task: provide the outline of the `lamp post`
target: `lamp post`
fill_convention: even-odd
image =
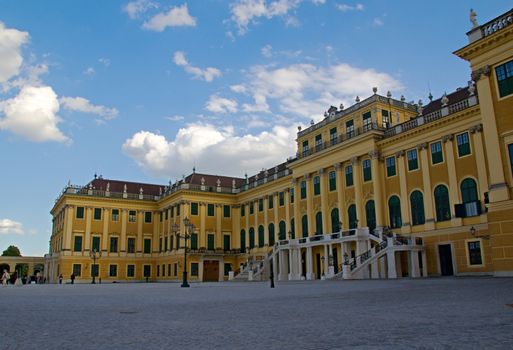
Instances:
[[[184,249],[184,262],[183,279],[181,287],[186,287],[184,288],[190,287],[187,280],[187,243],[188,239],[190,239],[192,234],[194,233],[195,227],[190,221],[186,216],[183,221],[185,229],[184,235],[180,235],[178,228],[176,224],[172,227],[176,230],[177,243],[181,238],[185,240]]]
[[[96,260],[100,258],[101,254],[101,252],[96,250],[96,248],[91,250],[90,250],[89,254],[90,256],[93,260],[93,265],[91,270],[92,274],[92,280],[91,284],[96,284],[96,275],[99,269],[100,268],[96,269]]]

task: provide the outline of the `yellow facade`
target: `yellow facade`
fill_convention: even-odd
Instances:
[[[369,227],[370,231],[388,229],[397,236],[422,238],[426,275],[465,275],[470,274],[513,275],[513,123],[513,12],[511,11],[484,25],[475,27],[468,34],[469,44],[454,53],[470,63],[473,81],[468,86],[423,105],[408,103],[402,98],[373,94],[346,109],[331,107],[322,121],[298,132],[296,158],[247,178],[230,178],[194,173],[173,185],[165,186],[141,184],[139,188],[110,193],[96,184],[123,184],[123,181],[96,179],[83,188],[67,186],[52,210],[54,225],[50,246],[48,278],[54,282],[61,273],[67,278],[74,270],[79,281],[90,279],[93,260],[90,254],[94,240],[102,255],[98,258],[99,276],[103,281],[150,280],[180,280],[183,269],[183,240],[178,250],[176,233],[185,234],[184,217],[194,224],[194,238],[189,244],[187,267],[191,280],[224,280],[242,264],[266,259],[279,241]],[[361,244],[355,241],[344,247],[322,245],[299,248],[298,274],[318,279],[327,269],[327,257],[336,256],[336,268],[342,261],[343,251],[353,257],[363,252]],[[404,253],[398,257],[398,275],[407,276],[412,257]],[[143,186],[161,187],[158,194],[143,194]],[[367,248],[376,247],[377,242],[368,242]],[[290,273],[297,270],[289,266]]]

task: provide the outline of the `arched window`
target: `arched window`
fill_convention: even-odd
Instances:
[[[436,215],[436,221],[443,221],[450,220],[451,216],[450,207],[449,196],[447,187],[444,185],[438,185],[434,191]]]
[[[302,236],[304,237],[308,237],[308,220],[307,215],[304,215],[301,220],[302,226]]]
[[[399,197],[394,195],[395,196],[390,197],[389,201],[388,202],[389,209],[390,227],[393,228],[400,228],[402,225],[401,208],[400,201]]]
[[[461,189],[462,201],[464,204],[466,203],[478,201],[478,195],[476,182],[471,178],[467,178],[462,181],[461,185]]]
[[[270,223],[268,229],[269,242],[269,246],[270,246],[274,245],[275,241],[275,230],[274,223]]]
[[[334,208],[331,212],[331,222],[332,232],[338,232],[341,230],[340,223],[339,212],[338,208]]]
[[[253,227],[252,226],[249,230],[249,248],[252,249],[255,247],[255,231]]]
[[[293,217],[291,220],[290,228],[291,226],[290,232],[292,233],[292,237],[294,240],[295,236],[295,221]]]
[[[246,252],[246,233],[244,229],[243,228],[240,232],[240,249],[242,253]]]
[[[417,225],[424,224],[425,222],[425,218],[423,200],[423,196],[421,192],[417,190],[412,192],[410,196],[410,200],[412,220],[412,225]]]
[[[286,225],[285,221],[280,221],[279,226],[279,240],[285,240],[286,238]]]
[[[373,232],[376,227],[376,223],[375,206],[374,200],[368,200],[365,206],[366,214],[366,221],[367,225],[369,228],[370,232]]]
[[[318,235],[323,234],[322,217],[322,212],[318,212],[316,215],[316,235]]]
[[[258,228],[258,246],[260,247],[264,247],[265,241],[265,239],[264,226],[260,225]]]
[[[349,227],[351,229],[356,229],[358,225],[357,218],[356,208],[355,204],[351,204],[348,209]]]

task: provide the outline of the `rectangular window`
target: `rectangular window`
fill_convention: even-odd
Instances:
[[[469,260],[470,265],[482,265],[482,257],[481,252],[480,241],[474,241],[472,242],[468,242],[468,246]]]
[[[320,195],[320,177],[318,176],[314,176],[313,182],[314,190],[314,195]]]
[[[82,243],[83,237],[81,236],[75,236],[74,239],[74,251],[77,252],[81,252],[82,250]]]
[[[173,218],[174,216],[174,207],[172,207],[169,209],[170,213],[170,217]]]
[[[208,204],[207,207],[207,215],[210,216],[214,216],[214,211],[215,213],[214,207],[215,209],[214,204]]]
[[[191,215],[198,215],[198,203],[193,202],[192,204],[191,202]]]
[[[163,241],[161,236],[159,239],[159,252],[162,252],[162,247]]]
[[[128,265],[127,266],[127,277],[134,277],[135,275],[135,265],[130,264]]]
[[[268,197],[268,209],[273,209],[274,205],[274,197],[275,196],[271,195],[269,196]]]
[[[292,187],[290,190],[289,188],[290,198],[290,203],[293,204],[294,202],[294,190]]]
[[[250,211],[250,215],[254,214],[254,203],[250,203],[249,205]]]
[[[143,267],[144,277],[151,277],[151,265],[144,265]]]
[[[284,192],[279,192],[279,206],[284,206],[284,202],[285,194]]]
[[[258,201],[258,208],[259,212],[262,212],[263,210],[263,200],[261,197]]]
[[[461,157],[470,154],[470,147],[469,134],[466,132],[456,136],[457,142],[458,152],[458,156]]]
[[[191,263],[191,276],[198,276],[199,272],[199,264],[197,263]]]
[[[389,116],[389,112],[386,110],[382,110],[382,127],[386,129],[389,128],[390,124]]]
[[[322,150],[322,134],[320,134],[315,136],[315,150],[318,151]]]
[[[114,221],[119,221],[119,209],[112,209],[111,214],[111,220]]]
[[[135,253],[135,238],[128,238],[127,243],[127,252],[130,253]]]
[[[500,97],[504,97],[513,93],[513,60],[512,60],[495,68],[498,84]]]
[[[362,161],[363,175],[364,182],[365,181],[369,181],[372,179],[371,168],[371,163],[370,159],[366,159]]]
[[[168,237],[165,237],[164,240],[164,251],[168,251]]]
[[[302,148],[302,154],[303,158],[304,156],[308,156],[309,154],[309,148],[308,141],[303,141]]]
[[[224,276],[228,276],[230,271],[232,271],[232,264],[228,263],[224,263]]]
[[[178,264],[176,263],[175,262],[173,267],[174,273],[175,278],[178,274]]]
[[[169,209],[165,210],[165,220],[168,220],[169,216]]]
[[[231,249],[230,244],[230,235],[224,235],[223,238],[224,238],[223,243],[224,243],[223,246],[224,251],[229,251]]]
[[[76,277],[80,277],[81,275],[81,264],[73,264],[73,273],[75,276]]]
[[[430,145],[431,151],[432,164],[437,164],[443,162],[443,157],[441,140],[437,142],[433,143]]]
[[[371,130],[372,128],[371,112],[368,112],[363,114],[363,131],[365,132]]]
[[[229,205],[224,205],[223,208],[223,215],[225,218],[229,218],[231,215],[231,210]]]
[[[167,277],[171,277],[171,264],[168,264],[167,271]]]
[[[350,165],[345,168],[345,175],[346,183],[346,187],[348,187],[353,185],[353,170],[352,165]]]
[[[354,124],[353,120],[350,120],[346,122],[346,138],[349,139],[355,136],[354,133]]]
[[[101,220],[102,216],[102,209],[100,208],[94,208],[94,220]]]
[[[84,207],[77,207],[76,210],[76,218],[79,219],[83,219],[84,217]]]
[[[245,216],[245,209],[246,205],[244,204],[242,204],[240,208],[240,216],[243,217]]]
[[[144,253],[146,254],[150,254],[151,252],[151,239],[144,239]]]
[[[129,222],[136,222],[136,211],[134,210],[130,210],[129,213]]]
[[[109,266],[109,277],[116,277],[117,275],[117,265],[112,264],[110,265]]]
[[[408,166],[408,170],[410,171],[417,170],[418,168],[418,157],[416,148],[408,151],[407,152]]]
[[[207,239],[207,249],[209,250],[213,250],[215,249],[214,242],[214,235],[212,234],[208,234]]]
[[[191,249],[196,250],[198,249],[198,235],[196,233],[192,233],[194,234],[191,234],[191,246],[190,244]]]
[[[176,207],[176,216],[180,216],[180,212],[181,208],[180,204],[177,204]]]
[[[393,156],[391,157],[386,158],[386,163],[387,175],[388,177],[395,176],[396,174],[396,166],[395,157]]]
[[[334,171],[330,171],[328,175],[329,181],[329,191],[333,191],[336,190],[336,172]]]
[[[92,239],[92,250],[94,250],[98,252],[100,251],[100,237],[98,236],[93,236]]]
[[[146,211],[144,217],[144,222],[147,223],[151,223],[152,221],[152,212]]]
[[[307,194],[306,187],[306,181],[301,181],[300,186],[300,193],[301,199],[305,199]]]
[[[160,220],[158,221],[162,222],[163,221],[164,213],[161,211],[159,212],[160,214],[159,218],[160,216]]]
[[[331,128],[329,132],[330,132],[330,145],[335,145],[337,143],[338,139],[337,132],[337,128],[335,127],[336,128]]]
[[[110,252],[113,253],[117,253],[118,251],[118,237],[110,237]]]

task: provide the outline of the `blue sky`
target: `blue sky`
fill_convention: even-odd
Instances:
[[[470,29],[469,8],[476,9],[479,23],[483,23],[510,9],[506,1],[370,1],[316,0],[217,0],[186,1],[140,0],[0,1],[0,250],[15,243],[24,255],[41,255],[48,251],[51,228],[50,208],[66,183],[85,185],[97,172],[106,178],[166,184],[192,172],[193,165],[200,172],[242,177],[281,162],[294,154],[297,126],[320,120],[330,105],[351,105],[356,97],[367,98],[375,85],[384,96],[389,89],[395,98],[404,95],[408,101],[426,100],[430,90],[435,97],[467,84],[470,74],[468,65],[451,53],[467,43],[466,32]]]

